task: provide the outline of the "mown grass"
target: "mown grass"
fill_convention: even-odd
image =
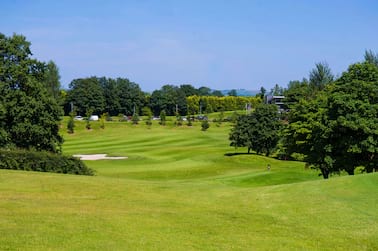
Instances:
[[[185,126],[178,128],[170,124],[164,127],[155,124],[149,129],[143,124],[136,126],[124,123],[106,123],[105,131],[98,128],[98,123],[93,123],[93,130],[87,131],[84,123],[77,123],[75,135],[64,135],[66,140],[63,149],[65,154],[105,153],[115,156],[129,156],[126,160],[85,161],[88,165],[97,170],[97,176],[92,177],[0,170],[0,249],[5,250],[378,250],[378,217],[377,174],[336,177],[324,181],[317,175],[317,171],[305,169],[303,163],[277,160],[261,156],[241,154],[245,149],[236,150],[228,146],[229,123],[217,127],[213,124],[207,132],[201,132],[199,123],[190,128]],[[266,164],[271,164],[271,171],[266,170]]]

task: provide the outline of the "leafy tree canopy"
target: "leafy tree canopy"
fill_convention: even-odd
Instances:
[[[309,82],[310,86],[313,91],[316,91],[323,90],[327,84],[331,83],[334,79],[334,75],[332,73],[331,69],[327,63],[325,62],[315,63],[315,68],[310,71]]]
[[[278,142],[279,138],[278,134],[281,126],[281,122],[279,120],[279,116],[277,106],[273,105],[260,104],[256,107],[255,111],[248,115],[243,115],[238,117],[234,126],[231,131],[229,138],[231,142],[230,145],[236,147],[248,147],[248,153],[252,150],[256,151],[257,154],[264,153],[268,156],[273,150],[276,146]]]
[[[366,50],[364,55],[365,61],[378,67],[378,53],[375,53],[371,50]]]
[[[70,90],[68,94],[67,101],[72,102],[75,110],[81,115],[85,115],[87,110],[92,110],[96,114],[101,114],[105,107],[105,100],[102,88],[101,87],[98,78],[94,77],[89,78],[79,79],[73,80],[69,85]]]
[[[370,172],[377,167],[378,157],[378,68],[368,62],[351,65],[347,72],[343,73],[341,77],[333,83],[329,85],[312,100],[302,99],[294,106],[289,115],[289,123],[285,130],[285,144],[288,154],[301,153],[305,161],[321,170],[324,178],[328,178],[329,173],[337,173],[344,170],[351,175],[357,166],[364,166],[366,171]]]
[[[46,66],[44,80],[43,82],[49,94],[53,97],[60,103],[62,98],[61,92],[61,88],[59,70],[57,66],[53,61],[49,61]]]
[[[13,146],[28,149],[45,150],[55,152],[59,152],[63,140],[59,133],[59,125],[61,110],[53,96],[48,91],[44,83],[46,83],[46,64],[31,58],[30,44],[24,36],[14,34],[11,38],[0,33],[0,140],[1,147],[8,146]]]

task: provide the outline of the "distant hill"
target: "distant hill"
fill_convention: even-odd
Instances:
[[[240,89],[236,89],[237,93],[237,96],[254,96],[258,93],[260,92],[257,90],[252,90]],[[232,90],[221,90],[222,94],[226,96],[228,95],[228,93]]]

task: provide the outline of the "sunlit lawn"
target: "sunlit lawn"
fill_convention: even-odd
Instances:
[[[65,141],[63,148],[65,154],[79,154],[106,153],[112,156],[128,156],[126,160],[85,161],[88,165],[97,171],[97,175],[92,177],[0,170],[0,250],[7,250],[378,250],[378,245],[378,195],[378,174],[374,174],[338,177],[334,176],[329,180],[322,180],[317,171],[305,169],[303,163],[278,160],[261,156],[241,154],[247,150],[230,148],[228,140],[229,124],[222,124],[219,128],[213,123],[208,131],[202,133],[199,122],[192,127],[175,127],[170,123],[164,127],[158,125],[156,120],[149,130],[142,120],[138,126],[117,122],[107,123],[103,131],[97,122],[93,123],[93,130],[86,131],[84,122],[76,123],[76,132],[72,136],[64,133]],[[266,170],[267,163],[271,165],[271,171]]]

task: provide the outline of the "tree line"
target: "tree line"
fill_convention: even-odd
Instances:
[[[60,120],[63,113],[62,105],[68,111],[74,110],[81,114],[88,114],[88,112],[133,115],[151,111],[156,115],[185,115],[193,113],[233,110],[253,107],[254,111],[248,115],[239,116],[230,134],[231,145],[236,147],[244,146],[251,150],[268,155],[275,151],[278,157],[303,161],[320,170],[325,179],[331,174],[344,171],[352,175],[358,167],[367,172],[377,171],[378,165],[378,54],[369,51],[365,51],[365,60],[351,65],[340,77],[335,77],[326,63],[318,63],[310,73],[309,78],[298,81],[291,81],[286,89],[280,88],[277,84],[270,93],[284,94],[288,112],[278,113],[276,106],[260,104],[262,93],[252,98],[246,98],[231,96],[223,97],[217,92],[206,87],[196,88],[190,85],[173,86],[166,85],[150,94],[144,93],[137,84],[123,78],[114,79],[93,77],[73,80],[68,91],[61,91],[58,68],[52,61],[45,63],[31,58],[30,43],[21,35],[6,36],[0,33],[0,148],[13,149],[25,149],[39,152],[46,151],[60,154],[63,140],[59,133]],[[66,160],[58,158],[61,162]],[[266,92],[262,87],[261,92]]]
[[[318,63],[310,73],[309,80],[295,81],[290,82],[287,89],[283,90],[288,111],[282,114],[278,113],[276,107],[272,105],[259,105],[254,112],[249,115],[240,116],[232,129],[229,137],[231,146],[248,148],[248,152],[251,150],[268,155],[275,150],[279,158],[305,161],[309,166],[319,169],[326,180],[330,174],[344,171],[353,176],[356,168],[360,167],[362,171],[368,172],[377,171],[378,167],[378,54],[371,51],[365,51],[365,61],[352,64],[340,77],[335,78],[327,63]]]
[[[69,88],[65,93],[63,102],[66,115],[74,110],[78,115],[85,115],[89,109],[95,114],[100,114],[107,113],[111,116],[116,116],[120,114],[130,116],[135,114],[144,115],[143,112],[146,108],[150,109],[155,116],[159,116],[163,110],[168,115],[174,115],[178,114],[182,116],[203,113],[209,113],[219,111],[228,111],[245,109],[246,106],[253,106],[262,100],[258,97],[251,97],[223,96],[220,91],[213,91],[207,87],[196,88],[188,84],[178,86],[170,85],[165,85],[149,94],[142,91],[139,85],[125,78],[119,78],[115,79],[103,77],[89,77],[91,78],[75,79],[70,83]]]

